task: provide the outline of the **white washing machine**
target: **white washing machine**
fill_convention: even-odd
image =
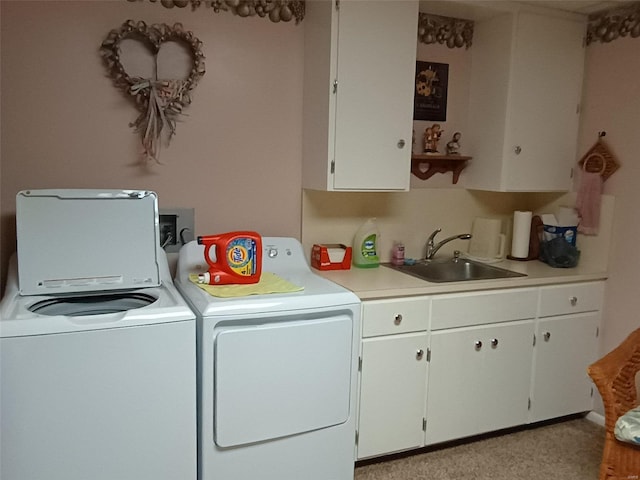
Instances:
[[[232,298],[214,297],[191,282],[189,274],[206,272],[203,246],[191,241],[180,250],[175,284],[195,311],[197,318],[198,365],[198,479],[206,480],[352,480],[354,475],[355,448],[356,390],[360,301],[353,293],[313,273],[308,266],[299,242],[293,238],[264,237],[262,272],[271,272],[304,289],[293,293],[266,294]]]
[[[16,217],[18,250],[11,262],[5,295],[0,304],[0,479],[5,480],[179,480],[196,478],[195,316],[173,285],[164,252],[159,245],[157,196],[151,191],[35,190],[18,193]]]

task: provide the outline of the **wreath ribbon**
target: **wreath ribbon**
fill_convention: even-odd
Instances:
[[[175,100],[182,100],[183,86],[181,81],[155,81],[151,79],[142,79],[130,87],[130,93],[135,96],[148,89],[148,98],[147,107],[130,126],[135,127],[137,133],[142,133],[142,143],[145,157],[159,163],[159,155],[163,133],[165,126],[170,130],[167,139],[167,144],[175,132],[176,116],[182,113],[179,106],[174,105]]]

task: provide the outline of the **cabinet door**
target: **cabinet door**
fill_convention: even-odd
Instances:
[[[533,352],[533,342],[534,320],[508,323],[495,326],[486,330],[485,334],[483,371],[480,398],[485,402],[482,414],[479,418],[479,432],[486,432],[510,427],[527,423]]]
[[[577,133],[579,117],[578,108],[581,94],[584,59],[583,39],[585,30],[584,20],[576,16],[560,14],[554,16],[522,11],[499,15],[476,22],[472,52],[473,62],[470,96],[469,124],[474,126],[467,136],[467,145],[474,157],[466,172],[468,187],[500,191],[565,191],[571,188],[571,168],[576,159]]]
[[[509,99],[509,112],[505,145],[506,169],[505,179],[509,190],[568,190],[570,186],[570,169],[576,159],[576,147],[584,58],[583,40],[586,26],[580,21],[525,12],[517,14],[515,35],[516,53],[513,57]]]
[[[481,388],[482,362],[483,350],[475,345],[483,341],[482,330],[477,327],[432,332],[430,339],[431,358],[429,366],[426,443],[430,445],[479,433],[478,426],[478,417],[483,414],[483,407],[477,396]]]
[[[427,365],[426,359],[427,341],[427,334],[422,332],[364,339],[362,346],[362,366],[360,392],[358,459],[419,447],[424,444],[423,422],[425,405]]]
[[[339,18],[336,114],[335,129],[335,162],[334,189],[386,190],[405,190],[409,188],[410,160],[412,140],[413,92],[417,40],[418,1],[392,1],[341,1],[339,8]]]
[[[592,409],[592,399],[591,395],[592,385],[587,373],[587,367],[596,359],[597,349],[597,332],[600,316],[600,312],[591,312],[582,314],[551,317],[540,321],[536,333],[536,344],[534,350],[534,369],[532,389],[532,402],[529,421],[534,422],[585,411]]]
[[[526,423],[531,370],[534,324],[533,319],[481,327],[473,327],[433,332],[430,340],[431,360],[429,369],[426,444],[432,444]]]

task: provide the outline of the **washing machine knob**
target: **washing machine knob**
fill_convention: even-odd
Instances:
[[[278,254],[278,250],[275,248],[270,248],[268,251],[268,257],[271,258],[275,258]]]

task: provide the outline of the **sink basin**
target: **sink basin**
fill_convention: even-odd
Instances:
[[[443,282],[452,282],[493,279],[516,277],[522,277],[527,275],[463,258],[454,258],[443,261],[425,261],[419,262],[413,265],[404,265],[398,266],[391,264],[384,264],[385,266],[408,274],[430,282],[442,283]]]

